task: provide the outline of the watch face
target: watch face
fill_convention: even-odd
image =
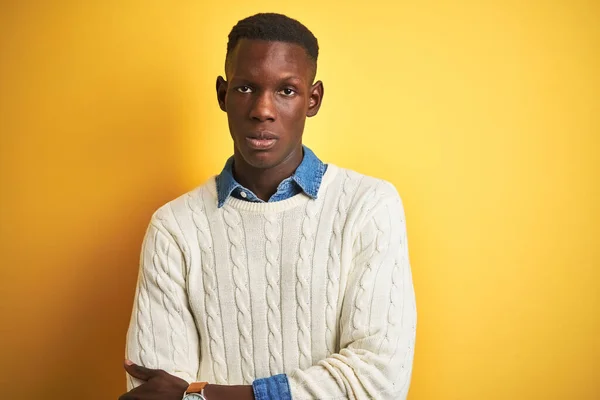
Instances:
[[[184,400],[205,400],[205,397],[198,393],[189,393],[191,394],[186,394],[183,399]]]

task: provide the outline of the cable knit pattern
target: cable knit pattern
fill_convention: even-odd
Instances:
[[[248,306],[250,305],[250,295],[248,285],[248,271],[242,259],[243,255],[243,240],[241,222],[238,212],[234,209],[228,207],[224,209],[224,218],[227,225],[227,233],[230,244],[230,253],[233,266],[232,274],[235,285],[235,302],[237,309],[237,327],[240,334],[240,343],[239,347],[242,360],[241,367],[244,383],[249,384],[254,380],[254,371],[252,349],[252,328],[251,313]]]
[[[152,351],[154,347],[152,331],[152,319],[150,311],[150,304],[146,272],[142,272],[139,277],[141,289],[137,297],[137,320],[139,327],[137,331],[137,338],[139,353],[139,358],[143,363],[151,368],[156,368],[158,363]],[[158,236],[158,231],[153,234]]]
[[[277,222],[277,215],[272,213],[264,213],[265,225],[265,235],[267,240],[265,250],[267,262],[266,268],[267,294],[266,298],[268,307],[267,318],[267,322],[269,329],[268,337],[269,351],[269,360],[270,372],[273,376],[283,370],[282,350],[283,348],[281,326],[280,306],[279,301],[280,297],[279,278],[279,246],[278,242],[279,238],[279,226]]]
[[[156,251],[152,259],[154,268],[157,272],[155,282],[161,293],[162,307],[166,312],[170,330],[170,345],[172,352],[171,360],[173,365],[182,365],[187,363],[186,359],[189,355],[189,345],[185,327],[182,316],[181,305],[176,301],[173,286],[173,282],[170,275],[169,254],[171,250],[171,244],[166,240],[164,244],[167,248],[163,249],[160,245],[156,246]],[[176,347],[175,343],[182,343]]]
[[[204,299],[206,310],[206,321],[209,345],[208,345],[212,361],[212,371],[216,384],[225,384],[227,381],[227,366],[225,362],[223,338],[223,324],[220,314],[216,273],[214,269],[213,245],[209,226],[203,206],[203,202],[193,198],[192,194],[188,194],[186,200],[187,205],[192,213],[192,219],[196,228],[198,246],[201,252],[201,263],[204,293]]]
[[[392,273],[392,277],[390,291],[390,303],[387,314],[387,321],[388,323],[386,327],[385,334],[382,339],[379,349],[380,352],[383,346],[389,347],[391,345],[389,334],[390,328],[396,327],[395,326],[402,315],[400,301],[397,294],[400,293],[400,280],[399,273],[400,275],[399,262],[395,261]]]
[[[296,269],[296,273],[297,281],[296,286],[297,308],[298,338],[298,345],[300,349],[300,368],[307,368],[312,364],[310,349],[310,319],[309,287],[308,276],[310,276],[312,246],[313,242],[312,237],[314,233],[317,212],[318,210],[316,206],[319,202],[313,201],[307,203],[305,207],[305,214],[302,224],[302,234],[299,245],[299,257]]]
[[[249,384],[258,379],[286,373],[292,399],[405,399],[408,392],[414,348],[416,313],[405,231],[404,215],[399,196],[391,184],[328,164],[316,200],[302,193],[285,200],[269,203],[253,203],[230,197],[221,209],[217,207],[215,179],[158,209],[153,217],[144,240],[136,297],[127,339],[127,357],[148,367],[159,367],[188,381],[202,380],[231,385]],[[142,382],[128,380],[129,390]]]
[[[339,254],[341,249],[342,231],[342,224],[344,223],[350,197],[349,190],[351,180],[345,171],[341,174],[343,179],[342,188],[336,208],[336,214],[333,221],[332,235],[330,241],[327,268],[327,278],[326,297],[327,301],[325,313],[326,323],[326,343],[328,354],[332,354],[335,350],[333,346],[336,340],[334,333],[336,322],[338,296],[340,259]]]
[[[404,298],[402,295],[406,289],[402,286],[404,283],[401,276],[401,265],[408,265],[408,260],[406,252],[402,252],[394,262],[394,266],[392,272],[390,292],[389,296],[390,300],[390,303],[387,314],[387,321],[386,332],[383,338],[380,347],[380,351],[383,346],[391,346],[390,337],[388,333],[395,328],[399,321],[402,321],[404,302]],[[406,236],[402,235],[400,238],[401,242],[406,245]],[[394,356],[392,355],[390,359]]]
[[[376,230],[374,245],[374,251],[371,260],[368,261],[359,281],[358,294],[354,306],[355,308],[352,320],[352,337],[356,338],[361,330],[367,329],[367,335],[371,334],[368,330],[369,324],[371,300],[369,296],[373,282],[376,277],[381,260],[381,252],[385,250],[387,246],[385,234],[375,220],[373,224]]]

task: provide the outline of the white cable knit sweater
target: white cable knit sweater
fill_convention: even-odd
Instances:
[[[392,185],[330,164],[323,179],[316,201],[302,193],[281,202],[253,203],[230,197],[222,208],[217,208],[215,179],[159,208],[152,218],[143,245],[138,283],[127,341],[127,357],[144,366],[163,369],[190,382],[202,380],[219,384],[251,384],[255,379],[282,373],[288,374],[293,399],[404,399],[408,392],[414,351],[416,314],[413,288],[408,256],[404,213],[400,198]],[[129,378],[129,389],[141,383]]]

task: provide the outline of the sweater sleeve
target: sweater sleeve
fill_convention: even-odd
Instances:
[[[353,264],[343,298],[340,320],[339,352],[331,354],[308,369],[292,371],[288,376],[293,400],[316,399],[405,399],[408,393],[412,367],[416,329],[416,308],[407,247],[405,220],[401,200],[393,186],[389,185],[385,195],[365,218],[355,241],[353,253]]]
[[[162,217],[160,209],[153,217],[145,235],[140,260],[140,266],[132,314],[126,340],[126,357],[136,363],[149,368],[160,369],[190,382],[195,381],[199,366],[199,340],[194,321],[188,306],[186,286],[186,267],[183,251],[176,242],[172,234],[165,226],[166,219]],[[128,391],[139,385],[143,382],[127,375]]]

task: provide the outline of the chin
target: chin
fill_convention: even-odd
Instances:
[[[264,169],[271,168],[277,165],[277,156],[271,151],[263,151],[247,150],[242,153],[242,155],[247,164],[255,168],[260,169]]]

